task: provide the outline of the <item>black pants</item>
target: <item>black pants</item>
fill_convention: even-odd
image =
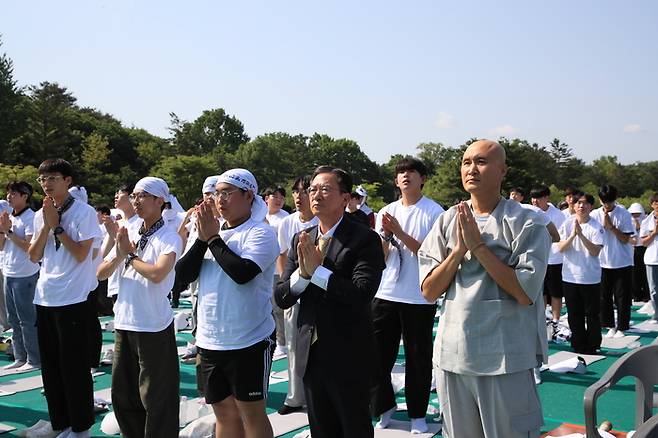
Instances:
[[[102,349],[102,332],[98,318],[98,288],[89,293],[87,300],[88,306],[88,328],[87,332],[89,348],[89,366],[92,368],[98,368],[100,365],[100,356]]]
[[[631,291],[633,267],[628,265],[628,267],[612,269],[602,268],[601,289],[600,320],[603,327],[611,328],[615,327],[618,330],[624,331],[629,329],[630,318],[632,299],[632,295]],[[617,310],[617,320],[615,325],[613,302]]]
[[[61,430],[71,427],[74,432],[81,432],[90,428],[94,423],[93,400],[93,382],[89,367],[89,346],[87,334],[90,309],[86,301],[80,303],[57,307],[47,307],[36,305],[38,341],[41,355],[41,371],[51,424],[54,430]]]
[[[644,261],[644,255],[646,251],[646,247],[642,246],[635,246],[634,250],[633,285],[633,299],[640,301],[649,301],[650,299],[649,289],[647,281],[646,268]]]
[[[321,359],[329,353],[320,351],[323,347],[321,338],[310,349],[309,356],[303,381],[311,434],[313,438],[372,438],[374,434],[369,408],[369,376],[364,373],[348,375],[339,375]],[[338,354],[338,346],[325,347],[334,349],[333,354]]]
[[[140,332],[116,330],[115,350],[112,374],[112,401],[116,418],[123,436],[127,438],[160,438],[177,437],[179,430],[179,367],[173,321],[167,328],[159,332]]]
[[[372,416],[378,416],[396,406],[395,394],[391,382],[391,372],[397,358],[401,336],[403,340],[405,355],[405,395],[409,418],[424,418],[428,407],[432,372],[432,330],[437,306],[430,304],[408,304],[374,298],[371,306],[376,348],[378,352],[379,369],[372,378],[371,399]]]
[[[571,345],[575,352],[580,353],[591,353],[600,348],[602,338],[601,333],[601,324],[599,318],[600,292],[600,284],[594,284],[586,285],[563,282],[563,290],[567,308],[569,325],[572,333],[571,338]]]

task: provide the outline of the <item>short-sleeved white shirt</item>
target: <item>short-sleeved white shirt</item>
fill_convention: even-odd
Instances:
[[[429,304],[421,294],[418,261],[416,254],[400,242],[400,252],[396,247],[390,246],[385,269],[375,298],[391,301],[412,304]],[[421,243],[425,238],[438,218],[445,211],[439,204],[423,196],[414,205],[404,206],[401,200],[396,201],[382,208],[377,216],[375,230],[383,234],[382,219],[384,213],[388,213],[396,218],[403,231]]]
[[[245,284],[239,284],[233,281],[214,259],[203,259],[199,276],[197,311],[198,315],[196,339],[196,346],[211,350],[234,350],[248,347],[269,337],[274,330],[275,324],[271,313],[272,279],[279,250],[273,229],[266,223],[250,219],[235,228],[220,230],[219,234],[229,248],[240,257],[251,260],[260,267],[261,272]]]
[[[578,235],[572,242],[569,248],[563,252],[562,279],[566,282],[577,284],[596,284],[601,282],[601,269],[599,257],[591,256],[587,249],[582,242]],[[595,245],[603,245],[604,233],[603,228],[599,222],[591,218],[587,223],[580,224],[584,236]],[[574,214],[573,218],[567,219],[559,229],[561,240],[565,240],[571,235],[574,225],[576,219]]]
[[[92,258],[92,249],[90,248],[87,257],[80,264],[62,243],[57,251],[54,236],[51,229],[45,245],[39,279],[36,286],[34,304],[49,307],[61,306],[79,303],[85,301],[89,292],[94,288],[97,281]],[[68,237],[77,242],[100,238],[101,234],[95,209],[84,202],[74,201],[70,208],[62,215],[60,223]],[[34,216],[34,226],[33,243],[44,224],[43,211],[41,208]]]
[[[40,268],[39,264],[31,262],[28,253],[15,244],[10,238],[6,238],[2,258],[2,271],[4,276],[15,278],[22,278],[31,276],[37,273]],[[9,216],[12,223],[12,231],[15,236],[21,239],[34,235],[34,218],[35,214],[33,210],[27,208],[17,216],[10,214]]]
[[[273,227],[275,233],[278,232],[278,228],[279,224],[285,217],[289,216],[288,212],[282,209],[281,209],[276,213],[271,215],[269,214],[266,215],[266,220],[268,221],[269,225]]]
[[[121,263],[108,279],[108,287],[107,296],[110,297],[118,294],[119,287],[119,281],[123,273],[124,266]],[[127,229],[130,235],[132,229],[134,228],[138,231],[144,221],[135,213],[131,218],[126,220],[122,225]],[[109,256],[117,253],[112,251],[103,259],[106,261],[112,259]]]
[[[609,269],[614,269],[632,266],[634,262],[633,257],[633,247],[630,242],[624,243],[619,241],[613,232],[604,228],[603,248],[599,256],[601,267]],[[614,226],[621,232],[625,234],[631,235],[635,233],[631,214],[622,206],[617,204],[612,212],[608,214]],[[590,216],[596,220],[603,226],[605,213],[602,206],[591,212]]]
[[[280,250],[280,253],[286,253],[289,249],[294,235],[299,232],[319,224],[319,219],[315,216],[310,220],[306,222],[301,221],[299,212],[294,212],[294,213],[286,217],[279,223],[278,236],[278,242]]]
[[[548,203],[548,209],[544,212],[549,218],[558,231],[560,227],[567,218],[563,213],[563,212],[550,203]],[[563,263],[563,257],[561,252],[559,250],[558,245],[555,241],[551,246],[551,251],[549,256],[548,265],[555,265]]]
[[[658,265],[658,236],[650,242],[649,246],[647,246],[644,257],[644,263],[647,265]],[[652,211],[642,222],[640,232],[640,237],[645,237],[649,235],[655,229],[655,225],[656,220],[654,215]]]
[[[173,320],[173,314],[168,297],[174,283],[175,273],[173,268],[161,282],[155,283],[145,278],[130,265],[123,270],[119,283],[119,289],[116,303],[114,305],[114,324],[116,329],[140,332],[160,332],[169,326]],[[179,235],[172,228],[165,225],[150,236],[144,249],[136,252],[139,259],[149,264],[155,264],[159,256],[175,253],[178,260],[182,252],[182,241]],[[130,227],[129,235],[131,242],[138,242],[140,238],[139,227]],[[116,257],[116,247],[108,255],[109,260]]]

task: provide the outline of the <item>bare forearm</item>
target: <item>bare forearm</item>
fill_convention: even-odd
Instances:
[[[656,236],[657,234],[655,229],[654,231],[649,234],[649,235],[642,237],[641,236],[641,241],[643,246],[648,247],[652,242]]]
[[[99,281],[103,281],[109,278],[116,270],[120,264],[124,262],[125,257],[116,256],[113,259],[104,261],[102,262],[97,271],[97,278]]]
[[[440,264],[426,277],[421,286],[421,293],[428,302],[434,302],[445,293],[454,279],[464,254],[459,254],[453,251],[448,255],[444,261]]]
[[[599,254],[601,250],[601,246],[593,244],[590,240],[587,239],[584,235],[580,234],[579,236],[585,247],[589,253],[592,257],[597,257]]]
[[[473,253],[480,263],[494,280],[504,291],[515,299],[520,305],[530,305],[533,303],[519,283],[514,269],[500,261],[484,244],[474,249]]]
[[[419,242],[408,234],[401,230],[395,235],[399,240],[401,240],[403,244],[415,254],[416,254],[419,249],[421,245],[421,242]]]
[[[631,235],[625,234],[621,232],[618,228],[614,227],[611,230],[612,232],[619,241],[623,244],[624,244],[628,243]]]
[[[74,257],[78,263],[82,263],[87,257],[89,253],[91,246],[91,239],[84,241],[76,242],[65,233],[59,233],[58,238],[62,244]]]
[[[570,248],[572,243],[575,236],[572,234],[565,240],[559,241],[558,244],[558,248],[560,252],[563,252]]]
[[[31,261],[35,263],[40,261],[43,257],[44,250],[48,237],[49,229],[45,225],[39,232],[36,240],[31,243],[28,250],[28,254]]]

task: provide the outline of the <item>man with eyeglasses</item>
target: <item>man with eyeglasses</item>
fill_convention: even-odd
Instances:
[[[2,251],[2,272],[4,276],[4,292],[9,323],[13,330],[12,345],[15,361],[3,369],[15,369],[20,372],[24,372],[39,369],[41,362],[38,345],[36,325],[36,309],[33,302],[40,266],[30,260],[27,252],[34,232],[33,224],[34,220],[34,212],[29,205],[33,190],[31,185],[24,181],[13,181],[6,186],[7,194],[7,200],[12,209],[11,213],[7,212],[0,213],[0,251]]]
[[[75,201],[68,191],[73,179],[73,167],[64,159],[47,159],[38,167],[38,180],[45,194],[43,206],[34,216],[34,233],[28,251],[31,262],[42,262],[36,287],[34,301],[37,311],[37,331],[41,359],[43,383],[52,427],[54,431],[64,431],[66,436],[71,438],[90,437],[89,430],[94,423],[92,377],[89,371],[90,350],[87,335],[90,309],[87,300],[88,293],[95,287],[96,281],[91,249],[94,239],[99,239],[101,234],[94,208],[83,202]]]
[[[319,219],[312,213],[307,191],[311,179],[310,175],[304,175],[295,179],[292,186],[292,196],[296,211],[282,220],[278,228],[278,238],[280,253],[277,262],[277,269],[279,273],[283,272],[293,238],[299,231],[318,225]],[[284,310],[285,340],[288,356],[288,374],[289,378],[286,398],[277,413],[283,415],[302,410],[305,404],[304,392],[302,378],[298,376],[296,370],[297,318],[300,304],[296,303],[291,307]]]
[[[284,271],[275,293],[276,302],[284,309],[292,307],[299,299],[300,304],[297,325],[296,372],[303,380],[311,432],[314,438],[366,438],[374,435],[369,409],[370,378],[374,365],[374,339],[370,318],[370,305],[378,287],[385,264],[381,242],[377,234],[364,225],[344,218],[346,208],[352,189],[352,179],[344,170],[328,166],[321,166],[315,170],[308,190],[312,213],[319,218],[319,224],[296,234],[293,239]]]
[[[198,378],[202,383],[206,403],[212,405],[216,420],[215,436],[231,438],[250,437],[272,437],[273,432],[265,410],[270,368],[275,341],[275,325],[272,315],[271,299],[273,278],[278,247],[273,229],[265,222],[267,206],[258,193],[258,186],[252,173],[245,169],[231,169],[220,175],[217,181],[214,202],[223,220],[219,222],[208,200],[198,206],[195,213],[198,230],[198,238],[176,267],[181,280],[188,283],[198,279],[198,294],[196,343],[199,353]],[[204,257],[209,249],[212,259]]]
[[[169,304],[168,295],[174,283],[174,266],[182,251],[182,243],[176,230],[166,225],[161,213],[169,196],[169,190],[165,180],[153,177],[146,177],[138,181],[129,197],[143,225],[138,229],[121,227],[117,233],[116,245],[97,270],[99,279],[107,278],[120,266],[124,267],[119,282],[118,298],[114,306],[115,348],[112,375],[112,402],[117,420],[123,435],[130,437],[178,437],[179,417],[179,368],[172,309]]]

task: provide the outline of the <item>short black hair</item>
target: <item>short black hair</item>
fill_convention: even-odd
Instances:
[[[595,203],[595,199],[593,195],[587,193],[583,193],[577,198],[580,199],[584,197],[589,204],[593,206]]]
[[[618,196],[618,192],[617,188],[613,185],[607,184],[603,184],[599,189],[598,195],[602,202],[607,203],[614,202]]]
[[[530,192],[530,197],[534,199],[537,199],[545,197],[550,196],[551,193],[549,188],[546,186],[541,186],[533,188]]]
[[[649,199],[649,203],[658,202],[658,192],[655,192]]]
[[[363,198],[362,196],[355,192],[351,192],[350,195],[351,198],[354,199],[359,199]]]
[[[522,188],[518,187],[513,187],[510,189],[510,193],[512,192],[516,192],[520,194],[521,196],[525,197],[525,192]]]
[[[574,186],[570,185],[567,185],[564,191],[564,196],[577,195],[582,195],[583,193],[582,191]]]
[[[416,171],[422,176],[427,176],[428,172],[427,168],[424,163],[420,160],[416,158],[412,157],[405,157],[398,161],[395,167],[395,176],[406,171]]]
[[[63,159],[59,158],[53,159],[47,159],[40,164],[38,168],[38,174],[41,175],[47,173],[60,173],[65,177],[69,177],[73,178],[74,176],[73,168],[69,162]]]
[[[117,189],[116,191],[119,192],[123,192],[128,194],[131,195],[134,189],[134,184],[132,183],[122,183]]]
[[[95,209],[96,211],[109,216],[110,214],[111,216],[111,210],[108,206],[103,204],[104,205],[99,205],[95,207]]]
[[[286,194],[286,192],[284,188],[280,186],[272,187],[271,186],[266,188],[262,195],[264,197],[265,197],[278,193],[285,198]]]
[[[294,193],[298,192],[298,188],[301,184],[303,190],[307,190],[310,187],[311,177],[310,175],[302,175],[304,176],[300,176],[295,179],[292,185],[292,189],[293,193]]]
[[[24,181],[14,181],[6,184],[6,190],[7,192],[11,191],[16,192],[27,195],[27,202],[29,202],[34,191],[32,186],[28,183]]]
[[[339,187],[341,193],[351,193],[353,184],[351,176],[344,170],[333,166],[323,165],[316,168],[312,176],[312,180],[318,175],[324,173],[330,173],[336,176]]]

